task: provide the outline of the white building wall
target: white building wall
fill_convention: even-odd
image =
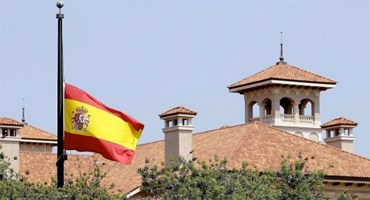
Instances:
[[[11,165],[10,166],[14,171],[18,173],[19,171],[19,146],[20,138],[14,137],[7,137],[5,138],[1,138],[0,141],[1,146],[2,144],[2,148],[0,151],[4,153],[10,160]]]
[[[51,144],[39,143],[38,144],[34,143],[21,143],[19,149],[20,151],[37,152],[50,152],[51,154],[53,146]]]

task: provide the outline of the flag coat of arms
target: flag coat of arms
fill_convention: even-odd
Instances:
[[[87,151],[99,153],[105,158],[125,164],[130,164],[132,161],[138,140],[140,137],[144,127],[144,125],[128,115],[114,109],[108,107],[84,91],[69,84],[65,84],[65,122],[64,141],[63,148],[67,150]]]

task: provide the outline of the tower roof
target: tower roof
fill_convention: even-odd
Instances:
[[[19,129],[20,137],[23,139],[42,140],[46,140],[55,141],[57,140],[57,136],[53,134],[35,127],[18,121],[10,118],[0,118],[0,125],[13,126],[19,126],[20,130]]]
[[[291,84],[297,84],[297,82],[306,83],[316,83],[320,84],[325,88],[332,88],[327,85],[334,85],[338,82],[324,77],[307,71],[299,68],[292,65],[281,63],[278,62],[277,64],[246,78],[235,83],[229,86],[228,87],[231,92],[240,92],[246,90],[245,86],[251,86],[246,88],[249,89],[254,86],[252,84],[260,83],[266,81],[276,80],[294,82]],[[269,82],[265,84],[274,84],[273,82]]]
[[[159,117],[165,117],[171,115],[180,114],[184,114],[195,115],[198,113],[182,106],[178,106],[178,107],[173,108],[161,114],[159,114]]]
[[[328,127],[342,125],[346,125],[357,126],[358,123],[351,120],[347,119],[343,117],[338,117],[340,118],[336,118],[326,123],[321,125],[322,128],[326,128]]]
[[[23,127],[24,124],[13,119],[9,118],[0,118],[0,125],[4,125],[17,126]]]
[[[30,125],[24,125],[24,128],[20,129],[20,135],[22,138],[23,139],[43,140],[57,141],[57,136],[53,134],[43,130]]]

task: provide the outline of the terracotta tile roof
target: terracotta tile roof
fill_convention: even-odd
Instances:
[[[229,161],[228,168],[240,168],[243,161],[248,162],[250,167],[256,167],[261,170],[265,169],[280,170],[281,155],[290,155],[296,157],[300,151],[304,157],[315,157],[307,163],[310,170],[321,169],[325,170],[328,176],[355,177],[370,178],[370,159],[365,158],[336,148],[285,132],[259,122],[251,123],[233,126],[225,126],[219,129],[193,134],[193,158],[196,157],[199,161],[203,160],[205,161],[217,154],[220,158],[227,157]],[[132,164],[128,165],[121,164],[110,161],[105,161],[110,166],[106,177],[104,178],[103,183],[108,185],[113,182],[116,186],[113,190],[114,192],[125,193],[129,192],[140,186],[141,182],[141,178],[137,172],[138,167],[143,167],[145,158],[149,158],[151,165],[159,165],[164,159],[164,141],[158,141],[137,146],[136,152]],[[29,157],[25,157],[22,151],[21,158],[29,161],[22,161],[21,165],[22,171],[25,169],[23,165],[28,162],[34,171],[47,168],[51,168],[55,169],[55,153],[53,162],[49,162],[50,159],[34,160],[31,151]],[[69,156],[70,167],[74,167],[72,156]],[[44,176],[42,171],[40,171],[40,176]],[[86,158],[87,163],[90,159]]]
[[[178,106],[178,107],[173,108],[161,114],[158,115],[161,117],[163,117],[176,114],[186,114],[195,115],[198,113],[182,106]]]
[[[370,159],[365,158],[330,146],[288,133],[276,128],[264,124],[259,122],[253,122],[253,123],[238,125],[197,134],[194,134],[193,141],[193,147],[195,150],[194,157],[198,157],[201,160],[205,160],[217,154],[220,157],[227,157],[229,160],[228,166],[237,168],[240,167],[242,161],[248,162],[251,166],[255,166],[259,169],[280,169],[281,155],[285,155],[289,154],[295,157],[300,151],[304,157],[309,156],[316,157],[308,163],[309,169],[324,169],[328,175],[339,176],[365,177],[370,178],[370,172],[366,169],[370,169]],[[329,168],[329,165],[334,165],[334,168]]]
[[[333,126],[342,125],[350,125],[357,126],[358,123],[351,120],[349,120],[343,117],[338,117],[340,118],[336,118],[328,122],[321,125],[322,128],[325,128]]]
[[[20,135],[22,138],[23,139],[29,139],[46,140],[52,140],[56,141],[57,140],[57,136],[53,134],[35,127],[30,125],[23,125],[25,126],[21,129],[20,130]]]
[[[21,122],[19,122],[13,119],[9,118],[0,118],[0,125],[4,125],[19,126],[23,126],[23,123]]]
[[[20,126],[20,128],[19,132],[22,139],[27,139],[46,140],[52,140],[56,141],[57,140],[57,136],[53,134],[43,130],[30,125],[26,124],[23,123],[10,118],[0,118],[0,125],[7,125],[16,126]]]
[[[105,178],[103,181],[104,184],[108,185],[113,182],[117,186],[114,188],[114,192],[125,193],[129,192],[135,189],[141,185],[141,176],[137,173],[137,169],[144,166],[144,162],[147,157],[150,161],[151,166],[158,165],[156,166],[161,166],[161,162],[165,160],[164,149],[164,142],[162,141],[155,142],[139,145],[137,147],[133,161],[130,165],[125,165],[117,163],[115,166]],[[121,176],[117,176],[118,173]]]
[[[227,87],[230,88],[229,89],[247,85],[267,80],[272,80],[270,79],[278,80],[297,81],[302,82],[319,83],[332,84],[336,84],[337,82],[333,80],[324,77],[304,70],[294,66],[287,64],[283,64],[279,63],[279,64],[271,66],[268,68],[255,74],[235,83]]]
[[[19,173],[27,177],[30,182],[40,183],[44,184],[45,182],[50,183],[52,178],[56,178],[57,169],[56,166],[57,155],[53,153],[37,152],[20,152],[19,159],[20,164]],[[72,155],[68,155],[68,160],[64,163],[65,173],[66,173],[65,178],[71,175],[71,172],[75,177],[82,173],[87,172],[93,172],[93,164],[95,160],[102,161],[97,164],[101,167],[103,173],[108,172],[113,166],[114,162],[104,162],[100,155],[74,155],[70,154]],[[30,171],[27,176],[26,171]]]

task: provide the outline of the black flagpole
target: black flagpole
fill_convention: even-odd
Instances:
[[[64,93],[63,83],[64,79],[63,74],[63,54],[62,31],[62,19],[64,18],[64,14],[60,12],[64,4],[60,1],[56,4],[59,9],[59,13],[56,14],[56,18],[58,19],[58,67],[57,90],[57,117],[57,164],[56,162],[57,168],[57,187],[59,188],[63,187],[64,183],[64,162],[66,159],[66,155],[63,148],[64,130],[64,125],[63,121],[64,119],[63,115]]]

